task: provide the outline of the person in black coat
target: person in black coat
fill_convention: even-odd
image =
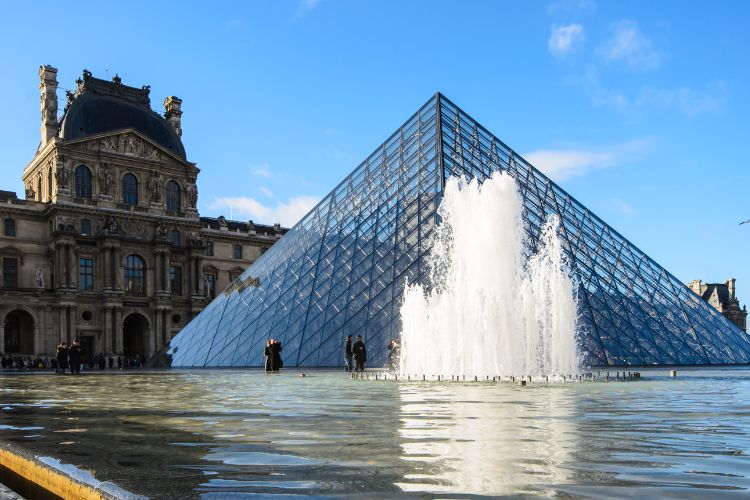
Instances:
[[[57,348],[56,358],[57,366],[56,373],[64,374],[66,369],[68,368],[68,348],[66,342],[62,342]]]
[[[71,373],[72,374],[80,374],[81,361],[80,344],[76,339],[73,343],[68,350],[68,355]]]
[[[352,345],[352,335],[347,335],[345,342],[345,371],[351,372],[353,369],[353,364],[352,360],[353,356]]]
[[[268,339],[266,345],[264,349],[265,363],[265,371],[268,372],[272,371],[273,367],[273,351],[271,347],[272,339]]]
[[[280,354],[282,350],[282,345],[280,341],[273,339],[271,344],[272,352],[272,371],[279,371],[283,366],[283,362],[281,358]]]
[[[355,367],[355,371],[364,371],[365,367],[366,359],[366,347],[362,339],[361,335],[357,335],[356,340],[352,348],[355,361],[356,365]]]

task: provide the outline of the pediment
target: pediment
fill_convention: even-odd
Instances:
[[[161,163],[168,161],[177,161],[183,164],[192,165],[154,141],[132,128],[126,129],[69,141],[67,145],[80,147],[84,151],[123,156]]]

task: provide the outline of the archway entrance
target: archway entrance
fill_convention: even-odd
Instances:
[[[14,310],[6,316],[4,324],[4,341],[3,352],[7,354],[30,355],[34,354],[34,319],[28,312],[21,310]]]
[[[126,317],[123,323],[123,355],[134,358],[138,354],[142,360],[145,358],[148,334],[148,324],[145,318],[141,314],[133,313]]]

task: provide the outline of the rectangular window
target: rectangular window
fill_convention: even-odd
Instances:
[[[170,282],[170,287],[173,295],[182,296],[182,268],[177,266],[170,266],[169,272]]]
[[[18,288],[18,260],[14,258],[3,258],[3,288]]]
[[[13,237],[16,236],[16,226],[15,221],[14,219],[6,218],[8,219],[4,219],[4,235]]]
[[[240,245],[234,245],[233,250],[233,258],[236,259],[242,259],[242,246]]]
[[[94,261],[92,257],[81,257],[79,260],[79,290],[84,291],[92,291],[94,287]]]
[[[205,241],[205,250],[204,254],[207,256],[213,256],[214,254],[214,246],[213,242],[209,241]]]
[[[204,274],[205,293],[207,297],[214,298],[215,296],[216,276],[213,274]]]

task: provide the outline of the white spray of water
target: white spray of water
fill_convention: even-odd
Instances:
[[[476,180],[448,179],[439,210],[442,221],[436,228],[428,263],[431,285],[429,294],[420,284],[407,285],[400,311],[402,322],[400,370],[403,375],[485,377],[522,375],[571,375],[579,373],[580,365],[576,339],[577,312],[575,288],[568,272],[561,243],[557,235],[559,220],[556,216],[550,217],[543,226],[536,253],[527,258],[522,216],[523,205],[514,180],[508,174],[496,172],[481,185]]]

